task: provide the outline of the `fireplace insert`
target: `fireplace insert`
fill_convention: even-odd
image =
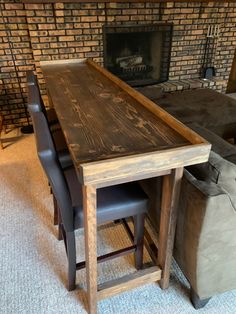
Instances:
[[[104,45],[104,65],[108,70],[122,79],[132,86],[142,86],[154,84],[166,81],[168,80],[172,34],[172,24],[166,23],[156,23],[158,24],[146,25],[104,25],[103,29]]]

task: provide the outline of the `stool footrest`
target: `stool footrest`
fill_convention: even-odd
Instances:
[[[115,251],[101,256],[97,257],[97,263],[103,262],[119,257],[135,252],[136,248],[136,245],[131,245],[133,246],[128,247],[118,250]],[[85,261],[83,261],[76,264],[76,270],[79,270],[85,268]]]
[[[125,276],[121,278],[109,281],[99,285],[98,288],[98,299],[100,300],[120,293],[137,287],[148,283],[159,281],[161,278],[161,273],[162,273],[161,269],[157,266],[153,266],[146,269],[140,270],[134,273]]]

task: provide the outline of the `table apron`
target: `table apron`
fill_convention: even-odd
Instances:
[[[84,185],[94,185],[98,187],[111,185],[148,178],[155,177],[167,174],[170,169],[175,169],[207,161],[209,156],[210,145],[199,144],[194,146],[189,146],[182,148],[177,148],[163,151],[162,153],[151,153],[141,154],[134,156],[130,156],[107,160],[92,162],[79,165],[77,171],[80,182]]]

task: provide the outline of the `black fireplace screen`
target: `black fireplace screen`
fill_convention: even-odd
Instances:
[[[110,71],[132,86],[143,86],[163,82],[168,80],[171,47],[172,31],[172,24],[160,24],[145,25],[113,26],[105,25],[103,30],[104,38],[104,66]]]

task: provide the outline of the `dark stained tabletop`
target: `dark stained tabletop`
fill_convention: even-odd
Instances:
[[[62,64],[42,65],[43,72],[46,82],[46,86],[53,105],[56,111],[68,145],[73,155],[78,163],[101,160],[168,149],[191,144],[187,139],[178,133],[166,123],[146,108],[138,101],[132,97],[117,85],[90,64],[86,63],[66,63]]]

